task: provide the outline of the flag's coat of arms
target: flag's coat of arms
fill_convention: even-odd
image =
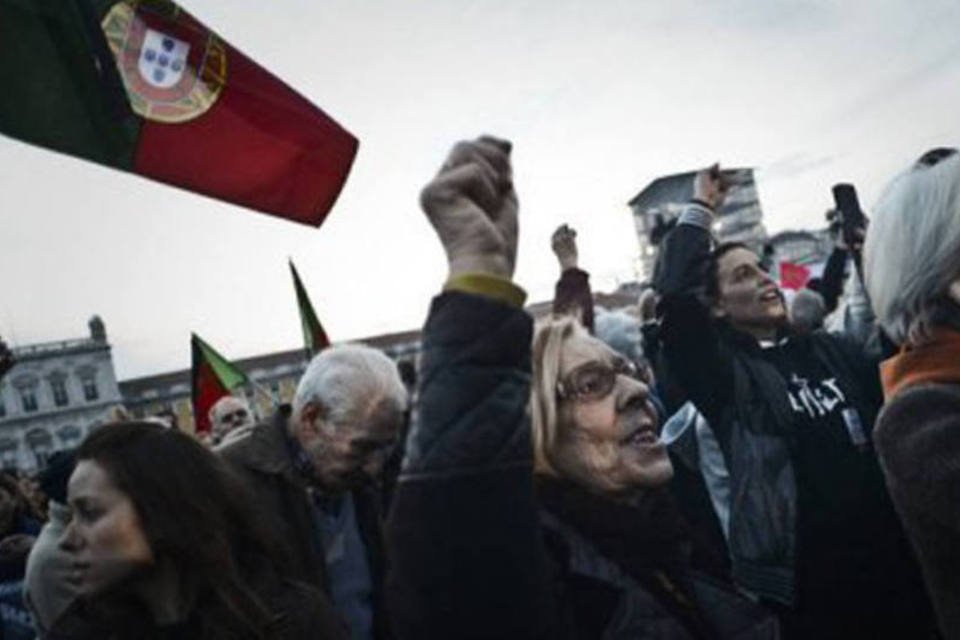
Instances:
[[[226,82],[227,61],[224,44],[215,35],[171,3],[157,0],[125,0],[114,5],[103,19],[102,26],[122,78],[133,111],[149,120],[170,123],[190,121],[206,113],[216,102]]]
[[[187,59],[190,48],[189,44],[160,32],[148,28],[141,48],[138,66],[142,78],[155,87],[161,89],[168,89],[178,84],[184,74],[187,64]]]

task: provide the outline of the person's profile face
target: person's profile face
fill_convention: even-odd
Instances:
[[[317,481],[327,489],[335,491],[348,490],[378,481],[386,461],[397,442],[402,417],[400,413],[390,410],[382,400],[374,398],[371,402],[372,410],[355,423],[333,424],[319,417],[313,429],[307,430],[313,435],[307,442],[300,442],[310,455]]]
[[[650,400],[649,388],[639,379],[632,368],[617,365],[625,360],[599,340],[588,335],[575,335],[565,341],[561,350],[559,366],[558,435],[552,458],[558,471],[578,483],[601,493],[627,493],[640,489],[660,486],[671,479],[673,471],[665,446],[658,440],[659,428],[657,414]]]
[[[82,596],[91,596],[113,589],[154,563],[154,556],[141,525],[139,516],[130,497],[115,486],[106,469],[93,460],[80,460],[68,483],[68,503],[72,511],[72,519],[60,540],[60,546],[71,555],[71,570],[68,577]]]
[[[227,397],[217,403],[214,409],[213,431],[216,437],[221,438],[237,428],[254,425],[252,413],[247,403],[237,398]]]
[[[719,296],[714,308],[715,313],[727,319],[733,327],[743,330],[754,328],[766,329],[778,327],[786,321],[787,315],[783,294],[762,266],[758,257],[754,252],[744,248],[734,248],[721,256],[718,263],[717,274]]]

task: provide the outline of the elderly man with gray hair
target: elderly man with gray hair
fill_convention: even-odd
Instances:
[[[352,638],[378,639],[388,637],[382,601],[383,558],[380,525],[379,481],[385,460],[395,446],[408,403],[407,393],[394,363],[380,351],[363,345],[340,345],[325,350],[311,361],[297,388],[292,407],[281,407],[271,421],[259,425],[246,437],[225,447],[219,453],[247,478],[257,498],[256,508],[288,543],[294,573],[290,577],[311,583],[325,590],[349,627]]]

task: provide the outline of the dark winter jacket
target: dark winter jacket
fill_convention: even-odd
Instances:
[[[316,544],[320,537],[310,506],[310,499],[306,482],[294,467],[293,455],[287,433],[287,422],[290,416],[290,406],[282,406],[271,420],[258,425],[248,436],[217,451],[246,481],[255,498],[255,510],[269,523],[280,539],[286,542],[291,554],[290,563],[295,572],[290,577],[315,586],[329,594],[323,550]],[[390,637],[383,605],[383,582],[385,571],[379,496],[373,488],[356,489],[353,494],[359,532],[364,544],[373,582],[374,596],[374,628],[377,639]]]
[[[841,607],[838,600],[850,594],[839,585],[804,580],[804,576],[831,569],[825,557],[842,558],[855,553],[862,568],[839,579],[857,581],[875,573],[884,581],[871,580],[854,594],[849,608],[833,610],[829,617],[865,618],[868,610],[874,619],[898,615],[897,606],[906,606],[907,615],[918,616],[923,609],[922,596],[917,603],[914,569],[870,448],[870,433],[881,399],[876,367],[856,343],[820,332],[804,336],[782,336],[791,346],[778,353],[799,355],[828,374],[847,407],[843,417],[852,435],[836,438],[830,447],[855,462],[862,475],[850,476],[844,463],[831,469],[831,451],[823,451],[823,473],[830,473],[859,497],[849,503],[849,513],[876,526],[857,548],[825,548],[822,539],[817,549],[800,547],[797,537],[803,523],[819,517],[819,505],[813,503],[804,514],[797,511],[802,497],[810,495],[809,486],[798,486],[797,454],[804,435],[786,379],[753,338],[711,318],[704,296],[713,240],[709,231],[710,212],[692,204],[662,245],[654,283],[660,295],[662,349],[672,375],[712,426],[725,456],[731,479],[732,499],[728,541],[734,578],[740,586],[790,607],[798,605],[797,585],[807,585],[806,597],[828,607]],[[811,468],[809,458],[804,472],[810,477],[822,472]],[[888,599],[900,604],[884,608]],[[869,608],[856,611],[864,601]],[[848,532],[837,530],[836,539]]]
[[[878,419],[875,442],[894,501],[918,556],[943,635],[948,640],[960,640],[960,331],[941,331],[936,339],[920,348],[908,351],[884,364],[884,383],[890,399]]]
[[[57,622],[45,637],[48,640],[346,640],[349,634],[330,604],[318,590],[305,584],[286,581],[278,581],[261,576],[250,585],[270,612],[270,621],[262,628],[245,635],[226,628],[221,622],[225,616],[235,617],[237,613],[227,609],[222,603],[212,598],[201,598],[193,612],[182,622],[157,626],[142,605],[117,599],[108,606],[91,606],[83,600],[77,600]]]
[[[577,318],[586,329],[592,334],[594,330],[594,307],[593,298],[589,282],[589,274],[585,271],[578,268],[570,268],[563,271],[555,286],[555,294],[552,307],[553,313],[557,315],[571,315]]]
[[[776,624],[766,613],[721,586],[687,572],[681,561],[651,551],[643,542],[656,540],[658,550],[672,548],[674,528],[659,518],[631,519],[637,513],[608,501],[605,517],[583,517],[582,509],[599,504],[573,487],[541,482],[539,499],[534,490],[531,440],[526,409],[529,400],[531,320],[522,310],[478,296],[449,292],[435,299],[425,328],[419,410],[408,440],[407,453],[389,518],[387,541],[391,562],[387,593],[395,634],[402,639],[459,638],[695,638],[699,637],[776,638]],[[623,526],[621,537],[608,527]],[[654,521],[663,528],[644,527]]]

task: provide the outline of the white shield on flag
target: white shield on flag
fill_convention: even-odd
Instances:
[[[187,67],[187,59],[190,48],[189,44],[166,34],[147,28],[145,34],[139,57],[138,67],[143,80],[156,88],[168,89],[176,85],[182,77]]]

